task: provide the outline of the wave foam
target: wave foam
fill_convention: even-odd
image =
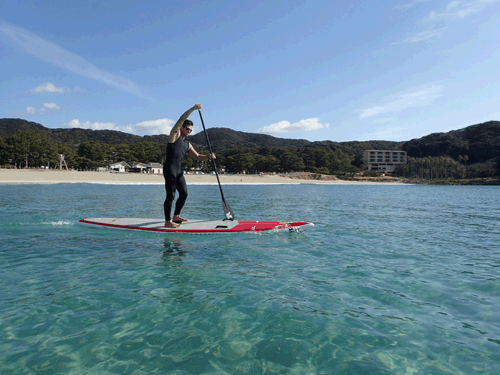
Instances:
[[[60,221],[56,221],[46,222],[42,224],[57,226],[69,225],[73,225],[74,223],[74,222],[67,220],[58,220]]]

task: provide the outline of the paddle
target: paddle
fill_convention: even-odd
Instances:
[[[225,215],[225,219],[223,220],[234,220],[234,214],[229,204],[225,200],[220,181],[215,161],[213,158],[211,158],[217,179],[222,199],[223,207]],[[213,153],[208,136],[206,130],[203,119],[200,108],[198,109],[203,128],[210,154],[211,156]]]

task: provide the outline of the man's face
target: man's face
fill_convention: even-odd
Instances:
[[[185,135],[187,136],[188,135],[193,131],[193,127],[189,125],[183,125],[182,127]]]

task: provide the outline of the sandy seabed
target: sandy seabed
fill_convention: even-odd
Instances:
[[[112,184],[164,184],[164,180],[163,175],[154,174],[101,172],[57,170],[31,169],[0,169],[0,183],[13,184],[35,184],[40,183],[44,184],[63,183],[89,183]],[[219,175],[221,184],[374,184],[401,185],[402,183],[397,179],[384,178],[383,180],[361,180],[349,181],[337,179],[333,176],[329,176],[320,180],[310,178],[310,174],[304,173],[302,174],[278,175],[247,175],[243,174],[233,175]],[[215,175],[211,174],[198,175],[194,174],[186,174],[185,177],[188,184],[217,184],[217,179]]]

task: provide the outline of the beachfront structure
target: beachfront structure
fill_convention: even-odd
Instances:
[[[128,170],[129,172],[136,173],[144,173],[147,171],[148,165],[140,162],[134,161],[130,163],[130,167]]]
[[[163,174],[163,165],[159,163],[149,163],[147,167],[147,172],[153,174]]]
[[[137,173],[163,174],[163,165],[159,163],[149,163],[147,164],[135,161],[128,163],[124,161],[120,161],[122,162],[117,162],[109,164],[109,170],[115,172],[126,173],[124,172]]]
[[[367,167],[368,171],[377,171],[390,173],[395,171],[396,167],[399,165],[405,164],[407,159],[407,151],[383,150],[367,150],[363,152],[363,162]]]
[[[61,154],[59,154],[59,169],[62,170],[64,165],[66,168],[67,171],[68,169],[68,167],[65,160],[64,161],[65,155]]]
[[[130,166],[129,164],[123,161],[121,162],[111,163],[109,166],[109,170],[122,173],[126,172]]]

